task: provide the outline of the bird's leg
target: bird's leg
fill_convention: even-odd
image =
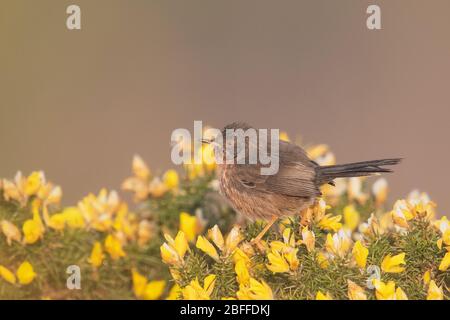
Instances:
[[[278,217],[274,215],[271,219],[266,225],[262,231],[257,235],[257,237],[251,240],[251,243],[257,245],[259,248],[259,244],[262,238],[267,232],[270,228],[278,219]]]

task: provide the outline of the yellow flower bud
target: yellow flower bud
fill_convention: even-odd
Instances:
[[[101,243],[97,241],[94,244],[90,257],[88,261],[93,267],[97,268],[101,266],[103,262],[104,256]]]
[[[31,283],[35,278],[36,277],[36,273],[35,273],[32,265],[27,261],[24,261],[19,267],[16,273],[19,283],[23,285],[27,285]]]
[[[171,169],[166,171],[163,177],[163,181],[165,185],[169,190],[173,190],[177,188],[178,188],[179,183],[179,179],[178,174],[175,170]]]

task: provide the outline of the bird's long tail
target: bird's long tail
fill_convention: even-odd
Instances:
[[[316,167],[316,181],[320,184],[324,184],[328,183],[332,184],[333,180],[337,178],[350,177],[370,176],[379,173],[393,172],[390,168],[385,168],[382,166],[387,166],[394,165],[398,164],[401,160],[400,158],[395,158],[393,159],[387,159],[359,162],[339,165],[321,166]]]

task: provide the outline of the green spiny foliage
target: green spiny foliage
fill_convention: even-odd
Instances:
[[[321,291],[330,295],[335,299],[348,299],[349,280],[363,289],[368,299],[375,299],[375,290],[371,281],[373,274],[370,268],[361,268],[354,264],[352,254],[348,253],[343,257],[335,257],[328,260],[328,266],[324,267],[318,263],[318,255],[320,251],[324,251],[327,232],[313,224],[311,228],[316,234],[316,250],[309,252],[304,245],[299,245],[296,256],[301,265],[294,271],[273,273],[266,267],[269,263],[268,254],[271,241],[284,241],[281,230],[288,227],[292,229],[295,239],[301,239],[302,226],[299,217],[292,217],[288,221],[279,223],[280,231],[275,227],[264,236],[264,240],[267,244],[267,249],[261,250],[254,248],[254,252],[251,256],[249,269],[252,277],[264,281],[269,285],[277,299],[315,299],[317,292]],[[449,271],[442,271],[438,269],[439,263],[444,257],[445,251],[438,248],[437,243],[440,237],[439,231],[433,226],[428,218],[418,217],[409,222],[409,229],[397,230],[392,226],[377,234],[358,235],[368,249],[368,254],[366,267],[373,266],[380,269],[384,259],[388,256],[394,256],[401,253],[405,253],[405,271],[396,273],[391,273],[386,270],[380,270],[381,281],[385,282],[394,281],[396,285],[404,291],[409,299],[425,299],[428,294],[428,285],[423,282],[424,273],[429,271],[437,286],[444,289],[444,298],[448,298],[448,291]],[[216,282],[220,288],[215,291],[213,298],[231,297],[230,291],[222,292],[224,282],[230,289],[234,282],[235,273],[230,265],[212,260],[205,254],[197,253],[203,255],[208,267],[202,267],[201,275],[205,277],[205,269],[216,276]],[[264,224],[257,222],[246,225],[242,230],[243,243],[249,243],[263,228]],[[236,287],[240,286],[238,281],[233,288],[237,291]],[[190,274],[191,279],[197,276]],[[373,209],[369,208],[370,213]]]
[[[230,258],[226,258],[217,263],[213,265],[211,272],[216,275],[217,279],[215,285],[215,290],[213,296],[214,298],[229,297],[234,296],[234,295],[238,288],[238,284],[236,280],[236,276],[234,270],[234,265]]]
[[[123,249],[127,255],[118,259],[113,259],[106,252],[102,265],[96,269],[89,261],[94,243],[105,243],[105,238],[112,232],[104,232],[89,228],[55,230],[47,228],[43,237],[31,245],[13,240],[9,245],[5,236],[0,236],[0,264],[15,273],[23,261],[29,261],[38,275],[29,285],[11,284],[0,278],[0,299],[38,299],[48,297],[54,299],[132,299],[136,297],[133,287],[132,270],[136,270],[148,280],[164,280],[169,284],[177,284],[181,289],[175,296],[182,298],[184,289],[197,279],[202,286],[207,275],[215,275],[214,287],[209,298],[216,299],[237,297],[239,291],[243,292],[248,283],[243,284],[238,278],[234,256],[217,248],[219,259],[213,259],[196,247],[194,238],[180,266],[168,266],[161,259],[160,247],[167,239],[164,234],[175,236],[181,227],[179,219],[181,211],[193,215],[200,212],[206,222],[203,232],[217,224],[222,231],[230,230],[237,219],[235,214],[212,187],[215,177],[212,173],[192,179],[183,179],[178,189],[167,192],[159,197],[151,197],[138,205],[136,218],[138,222],[145,219],[152,222],[154,226],[151,240],[141,244],[134,240],[125,242]],[[446,253],[445,245],[440,249],[437,244],[443,235],[427,218],[417,217],[407,222],[409,227],[398,231],[394,225],[386,226],[381,233],[364,233],[352,229],[351,243],[359,239],[368,250],[366,268],[358,267],[352,257],[351,248],[341,256],[333,256],[326,247],[327,237],[337,232],[322,228],[315,220],[307,226],[315,235],[315,249],[309,251],[302,241],[303,222],[299,215],[279,222],[265,235],[260,246],[251,242],[264,228],[265,222],[258,221],[242,225],[240,247],[249,257],[248,268],[250,277],[268,285],[275,299],[315,299],[318,292],[326,293],[336,299],[348,299],[348,280],[363,288],[368,299],[376,299],[375,290],[368,285],[371,274],[367,269],[368,265],[380,267],[388,255],[405,254],[405,271],[397,273],[381,272],[380,280],[385,283],[392,281],[405,292],[409,299],[425,299],[428,294],[428,285],[422,281],[424,273],[428,271],[438,287],[442,287],[444,298],[449,298],[450,270],[439,270],[439,265]],[[294,237],[298,267],[284,272],[273,272],[269,270],[271,246],[272,242],[284,243],[283,231],[286,227],[290,228]],[[6,220],[18,227],[20,231],[25,221],[33,218],[31,203],[33,198],[23,207],[13,201],[6,201],[0,191],[0,221]],[[360,221],[366,221],[374,211],[379,218],[385,211],[379,207],[375,208],[374,198],[368,197],[367,201],[357,202],[343,194],[327,213],[342,215],[346,206],[350,204],[354,205],[360,216]],[[82,290],[68,290],[66,284],[68,275],[66,271],[69,265],[79,265],[82,276]],[[319,263],[319,254],[327,255],[327,267]],[[59,212],[63,209],[55,205],[49,207],[50,215]],[[166,286],[162,298],[168,294],[170,287]]]
[[[174,234],[178,230],[180,212],[194,213],[199,210],[205,211],[204,215],[210,224],[218,224],[225,228],[229,227],[234,218],[234,213],[211,188],[212,173],[193,180],[183,180],[179,189],[175,192],[167,192],[159,198],[150,198],[138,207],[138,219],[148,219],[155,222],[153,238],[141,246],[135,241],[128,242],[124,248],[127,256],[114,261],[105,252],[105,258],[100,268],[93,268],[89,261],[93,246],[96,241],[103,243],[108,234],[89,228],[74,229],[66,228],[63,232],[48,228],[42,238],[35,243],[26,245],[13,240],[10,246],[0,230],[0,265],[4,266],[14,273],[22,262],[27,261],[32,265],[37,275],[36,279],[29,285],[10,284],[0,278],[0,299],[38,299],[42,298],[63,299],[131,299],[135,298],[132,288],[131,270],[134,268],[151,280],[170,280],[170,274],[160,255],[160,247],[164,241],[163,233],[168,232]],[[31,198],[25,207],[21,207],[17,202],[5,200],[0,189],[0,222],[4,220],[14,224],[20,230],[25,221],[33,217],[31,205],[33,198]],[[210,271],[200,255],[191,254],[189,258],[188,267],[183,274],[187,284],[198,274],[207,275]],[[68,276],[67,267],[74,265],[79,267],[82,275],[81,290],[68,290],[66,283]],[[51,214],[62,210],[54,206],[49,208]],[[165,296],[170,288],[166,287]]]

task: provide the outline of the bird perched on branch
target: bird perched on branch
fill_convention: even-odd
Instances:
[[[216,137],[202,142],[213,144],[218,161],[220,188],[221,192],[229,201],[231,205],[235,210],[251,220],[260,219],[268,222],[263,230],[253,241],[258,243],[278,218],[295,215],[312,205],[317,197],[321,196],[320,187],[325,184],[334,185],[333,180],[337,178],[368,176],[392,171],[385,166],[398,164],[402,160],[397,158],[391,159],[373,160],[339,165],[321,166],[310,159],[302,148],[294,144],[281,140],[277,137],[276,144],[278,148],[274,148],[275,144],[269,137],[261,139],[261,134],[254,140],[250,139],[251,134],[245,135],[244,146],[238,146],[237,135],[228,137],[228,132],[249,132],[256,129],[244,123],[232,123],[223,128],[220,139]],[[276,152],[278,163],[278,170],[275,174],[266,175],[260,170],[269,164],[262,164],[259,160],[255,163],[249,163],[249,156],[252,151],[257,153],[262,147],[266,147],[268,152]],[[226,161],[226,157],[230,155],[230,151],[233,162]],[[262,139],[267,146],[262,146]]]

